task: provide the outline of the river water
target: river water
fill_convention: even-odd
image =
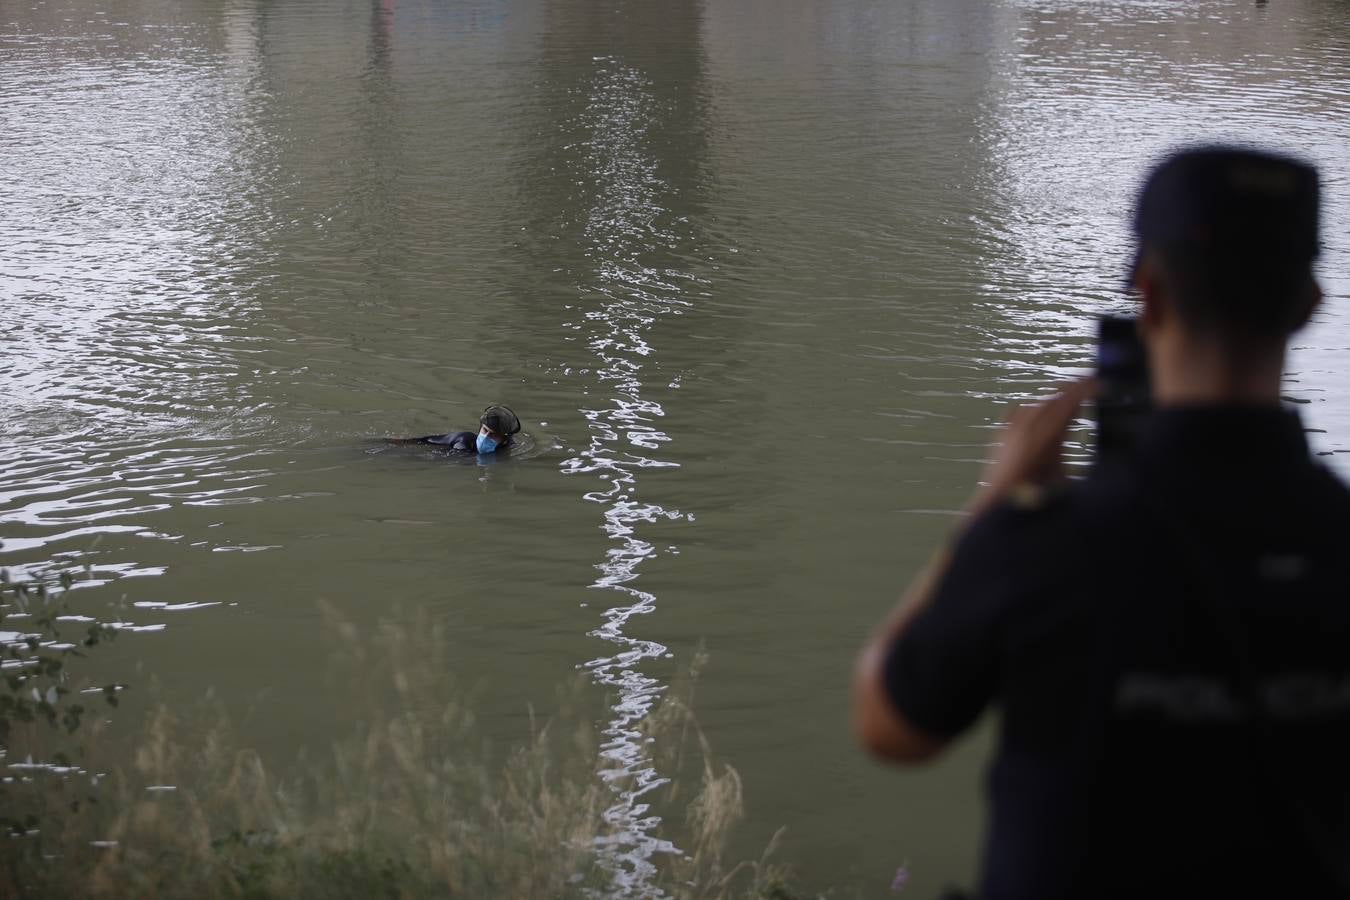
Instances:
[[[549,710],[557,683],[585,671],[597,702],[598,776],[614,786],[605,859],[636,898],[662,845],[642,791],[663,778],[634,729],[701,645],[710,653],[695,707],[716,754],[743,773],[748,810],[731,855],[755,855],[779,826],[788,826],[783,853],[809,885],[884,897],[897,866],[908,864],[915,897],[970,878],[980,839],[989,721],[941,763],[918,772],[890,773],[860,756],[847,734],[847,683],[855,649],[953,523],[1005,408],[1089,364],[1094,316],[1130,307],[1121,290],[1130,200],[1148,164],[1174,145],[1216,138],[1256,142],[1311,158],[1325,173],[1323,307],[1291,356],[1287,388],[1327,463],[1350,476],[1350,317],[1350,8],[1338,0],[1197,3],[920,0],[914,2],[481,0],[276,3],[251,0],[0,0],[0,564],[28,575],[87,564],[96,583],[82,602],[107,605],[129,630],[102,661],[122,681],[157,679],[172,699],[214,692],[244,711],[249,741],[280,753],[321,740],[328,725],[320,599],[370,628],[396,603],[423,609],[450,634],[452,679],[474,686],[484,729],[519,736],[528,703]],[[522,453],[493,465],[460,464],[369,439],[468,428],[489,402],[513,405],[526,425]]]

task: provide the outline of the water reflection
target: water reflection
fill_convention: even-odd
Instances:
[[[165,543],[208,550],[249,551],[264,545],[217,537],[187,536],[183,511],[259,501],[267,471],[239,435],[267,427],[267,404],[254,390],[260,340],[249,328],[256,311],[252,268],[263,261],[257,240],[268,231],[266,156],[256,118],[257,33],[248,14],[155,27],[137,17],[164,12],[153,4],[108,15],[54,2],[16,11],[0,62],[5,98],[0,110],[0,211],[0,295],[6,315],[0,329],[0,428],[10,439],[0,449],[0,519],[7,567],[17,577],[39,577],[56,569],[85,568],[79,587],[166,573]],[[127,629],[161,630],[165,625],[124,623]]]
[[[660,403],[643,397],[643,360],[654,352],[646,336],[659,316],[676,313],[689,305],[674,279],[641,262],[651,246],[678,241],[678,236],[661,227],[663,185],[642,145],[653,112],[650,86],[641,72],[611,57],[597,57],[582,122],[588,134],[582,163],[598,180],[596,200],[585,223],[584,236],[595,265],[594,282],[585,288],[597,305],[585,312],[582,325],[605,403],[581,409],[590,430],[589,447],[563,463],[564,472],[595,474],[607,487],[585,493],[585,499],[604,506],[604,530],[611,542],[593,587],[618,594],[618,602],[603,611],[604,623],[591,634],[615,646],[616,651],[587,662],[598,683],[617,690],[612,719],[603,729],[601,775],[615,790],[615,802],[604,815],[613,832],[598,839],[603,856],[624,893],[647,895],[646,884],[655,872],[652,855],[676,849],[653,834],[660,820],[650,814],[644,795],[668,780],[654,769],[639,727],[666,685],[641,670],[642,662],[667,653],[664,644],[632,635],[631,619],[654,611],[657,597],[635,585],[639,565],[658,551],[636,533],[640,523],[682,517],[680,512],[635,499],[640,470],[676,466],[658,455],[662,445],[671,438],[657,427],[664,411]]]
[[[218,552],[265,550],[264,544],[241,544],[219,539],[186,539],[185,534],[165,532],[160,514],[170,509],[214,508],[263,502],[272,472],[252,462],[252,453],[243,447],[187,445],[172,440],[131,442],[108,440],[93,448],[77,443],[40,442],[34,445],[0,449],[0,524],[4,529],[3,548],[6,554],[17,553],[36,561],[5,563],[15,577],[38,577],[70,566],[88,570],[80,585],[88,588],[121,577],[164,574],[165,567],[106,557],[123,555],[98,546],[108,536],[128,535],[143,539],[178,542]]]
[[[619,896],[662,896],[651,884],[657,854],[679,852],[669,840],[655,836],[661,819],[652,812],[649,793],[669,779],[655,768],[640,726],[668,685],[648,670],[651,661],[669,655],[666,645],[643,634],[638,620],[656,610],[658,597],[640,585],[640,566],[665,551],[643,536],[644,524],[694,518],[691,514],[641,497],[649,473],[678,466],[664,451],[674,437],[661,427],[666,411],[661,399],[679,386],[660,374],[660,321],[690,311],[701,280],[688,263],[696,244],[690,223],[677,210],[687,208],[697,188],[703,123],[698,120],[700,13],[695,5],[651,11],[635,5],[609,13],[564,4],[553,10],[559,28],[547,37],[551,77],[565,76],[566,115],[557,124],[558,152],[550,168],[585,191],[578,218],[563,226],[580,251],[571,320],[562,327],[583,345],[587,356],[561,368],[591,381],[581,412],[589,433],[584,447],[561,465],[566,474],[596,478],[602,485],[585,493],[584,500],[600,505],[608,544],[592,587],[601,593],[601,624],[590,633],[610,648],[585,664],[597,683],[613,691],[609,721],[602,728],[600,775],[614,793],[605,817],[610,830],[596,842]]]
[[[997,54],[999,77],[992,101],[981,112],[980,136],[991,162],[980,187],[991,203],[975,221],[983,242],[984,296],[1001,317],[989,330],[989,342],[1004,349],[1034,384],[1090,364],[1089,338],[1097,314],[1133,310],[1121,287],[1132,244],[1127,225],[1135,193],[1147,168],[1172,148],[1193,143],[1229,141],[1280,149],[1319,162],[1328,174],[1350,168],[1350,119],[1327,113],[1347,109],[1344,81],[1326,77],[1328,60],[1344,52],[1344,39],[1317,4],[1290,4],[1277,20],[1249,4],[1214,1],[1187,5],[1128,2],[1091,6],[1041,2],[1011,3]],[[1309,349],[1323,344],[1315,325],[1291,359],[1291,390],[1306,403],[1298,379]],[[1327,179],[1325,223],[1344,220],[1347,200],[1334,175]],[[1344,252],[1341,229],[1326,228],[1328,258]],[[1350,419],[1350,408],[1309,410],[1313,419]],[[1345,294],[1347,286],[1334,265],[1328,295]],[[1319,321],[1338,315],[1334,307],[1326,307]]]
[[[0,425],[30,428],[36,419],[67,433],[174,427],[214,409],[226,387],[246,364],[250,343],[241,326],[250,309],[238,285],[258,233],[251,203],[258,186],[249,105],[241,102],[237,72],[204,64],[201,29],[185,27],[147,36],[145,30],[105,18],[88,24],[73,10],[54,4],[27,12],[29,31],[11,40],[3,67],[7,90],[0,112],[0,204],[0,244],[7,248],[0,269],[0,295],[6,299],[6,351],[0,362],[8,402],[0,406]]]

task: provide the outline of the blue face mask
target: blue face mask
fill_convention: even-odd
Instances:
[[[491,437],[480,432],[476,438],[476,449],[479,454],[490,454],[496,451],[499,443]]]

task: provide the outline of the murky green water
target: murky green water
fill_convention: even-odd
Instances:
[[[1350,9],[1335,0],[1278,3],[846,2],[206,2],[2,0],[0,21],[0,564],[30,574],[87,563],[132,630],[102,663],[127,682],[158,677],[170,699],[216,690],[246,714],[245,738],[277,753],[322,742],[331,727],[318,599],[371,626],[395,604],[427,608],[452,634],[453,679],[477,685],[485,729],[518,736],[528,703],[548,710],[556,684],[580,668],[595,684],[602,774],[651,768],[633,728],[703,641],[712,656],[697,693],[700,719],[719,755],[743,772],[749,813],[732,851],[755,854],[780,824],[804,881],[883,897],[897,864],[909,862],[916,897],[968,877],[978,848],[983,735],[924,772],[891,774],[860,757],[846,731],[846,689],[854,649],[946,531],[977,476],[989,428],[1007,405],[1088,364],[1093,315],[1128,307],[1120,292],[1130,198],[1147,163],[1177,143],[1220,138],[1256,141],[1311,157],[1325,169],[1325,306],[1291,358],[1289,386],[1329,463],[1350,475],[1350,318]],[[371,444],[370,437],[465,428],[494,400],[514,405],[526,423],[527,449],[509,462],[479,466]],[[613,862],[643,897],[642,863],[656,848],[638,795],[615,793]]]

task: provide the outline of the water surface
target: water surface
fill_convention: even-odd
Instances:
[[[990,723],[932,769],[892,774],[860,757],[846,731],[847,680],[855,648],[952,525],[1005,409],[1088,365],[1094,316],[1130,307],[1121,290],[1130,200],[1148,163],[1176,144],[1218,139],[1260,142],[1317,161],[1325,174],[1324,306],[1291,355],[1287,385],[1327,463],[1350,475],[1350,386],[1344,373],[1350,269],[1350,17],[1342,3],[778,2],[332,2],[45,2],[0,5],[0,564],[31,574],[88,564],[97,584],[86,596],[135,628],[99,663],[122,681],[157,678],[180,700],[214,689],[244,714],[248,740],[281,755],[332,733],[320,599],[369,628],[398,603],[427,609],[452,635],[450,680],[478,685],[483,728],[503,739],[521,734],[528,704],[550,709],[556,683],[581,670],[595,687],[598,777],[613,788],[604,856],[630,897],[647,896],[651,861],[678,846],[678,826],[659,834],[648,791],[665,779],[635,730],[702,642],[710,653],[696,706],[715,751],[744,775],[748,813],[731,853],[754,856],[781,824],[789,827],[783,853],[808,883],[882,897],[898,864],[909,863],[915,896],[970,877],[982,823],[979,786]],[[530,444],[522,459],[482,466],[369,443],[372,437],[465,428],[492,401],[520,411]]]

